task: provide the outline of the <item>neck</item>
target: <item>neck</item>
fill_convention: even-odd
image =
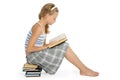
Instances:
[[[40,23],[42,27],[45,27],[46,23],[47,24],[45,19],[44,18],[40,18],[42,19],[38,22]]]

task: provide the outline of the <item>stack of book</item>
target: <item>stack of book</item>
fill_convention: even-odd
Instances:
[[[32,64],[25,63],[23,66],[23,72],[25,72],[25,76],[28,77],[40,77],[41,75],[42,68],[40,66]]]

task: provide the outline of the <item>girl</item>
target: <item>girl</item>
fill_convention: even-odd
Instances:
[[[46,42],[46,36],[49,32],[49,25],[51,25],[55,22],[58,15],[58,9],[55,5],[51,3],[46,3],[48,4],[45,4],[41,10],[41,12],[39,14],[39,21],[34,24],[32,28],[29,32],[27,36],[26,42],[25,43],[25,47],[27,62],[30,64],[36,64],[40,66],[44,71],[50,74],[55,74],[59,67],[64,57],[70,62],[74,65],[80,70],[80,74],[82,75],[89,76],[98,76],[99,73],[92,70],[86,67],[75,54],[70,47],[68,43],[65,42],[52,48],[48,48]]]

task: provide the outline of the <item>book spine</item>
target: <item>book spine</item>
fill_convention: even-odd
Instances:
[[[28,72],[27,70],[26,74],[28,75],[32,74],[30,75],[37,74],[41,74],[41,72]]]
[[[32,75],[34,74],[30,75],[28,74],[24,76],[29,77],[40,77],[41,75],[42,74],[38,74]]]

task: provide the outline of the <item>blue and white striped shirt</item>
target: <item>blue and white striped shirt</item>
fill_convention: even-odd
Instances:
[[[46,37],[46,34],[41,34],[38,38],[35,44],[35,46],[43,46],[44,45],[44,41]],[[27,37],[25,43],[25,51],[27,49],[29,41],[32,35],[32,31],[28,31],[30,32],[27,34]]]
[[[43,46],[44,44],[45,38],[46,40],[46,35],[41,26],[40,23],[38,23],[40,26],[42,30],[42,33],[38,38],[35,44],[35,46]],[[27,49],[29,41],[32,35],[32,32],[31,29],[27,35],[27,37],[25,43],[25,51]]]

